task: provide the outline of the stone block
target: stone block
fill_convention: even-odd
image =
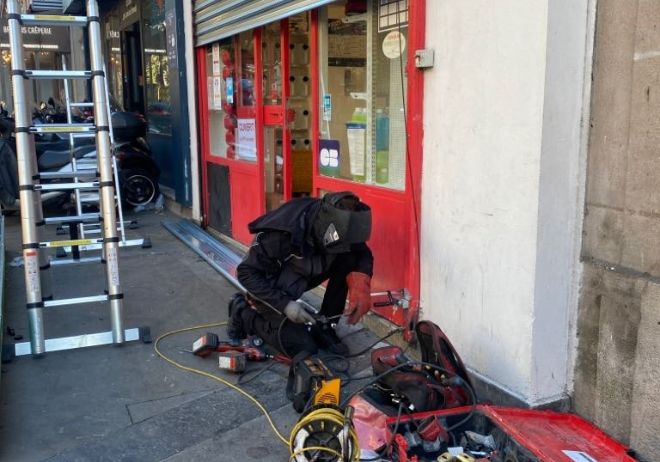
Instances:
[[[623,233],[623,251],[621,259],[621,264],[625,267],[656,276],[660,276],[660,217],[656,216],[633,215],[626,215]]]
[[[660,157],[657,150],[660,145],[660,50],[658,56],[635,62],[633,74],[632,101],[632,110],[630,114],[629,139],[628,154],[626,172],[626,181],[625,208],[635,211],[660,214],[660,194],[657,194],[657,186],[660,182]]]
[[[646,289],[642,292],[641,309],[641,316],[637,338],[637,348],[635,362],[633,397],[631,419],[631,436],[630,441],[631,447],[647,460],[660,460],[660,387],[660,370],[658,358],[660,358],[660,284],[649,283]]]
[[[610,434],[627,443],[630,435],[631,407],[633,396],[633,381],[637,340],[637,333],[640,317],[641,293],[646,284],[645,280],[639,279],[587,263],[584,269],[584,281],[578,313],[578,342],[573,399],[574,410],[598,425]]]
[[[595,50],[593,71],[594,79],[592,90],[590,144],[588,159],[587,201],[593,203],[622,208],[624,204],[625,177],[629,135],[628,129],[631,105],[631,92],[633,77],[633,59],[635,48],[637,1],[600,0],[597,15],[597,40]]]
[[[595,420],[595,408],[597,384],[597,367],[600,308],[602,297],[602,270],[588,263],[584,267],[584,281],[580,298],[577,323],[577,350],[575,370],[573,401],[575,411],[589,420]]]
[[[635,368],[634,364],[637,341],[637,332],[640,316],[640,299],[635,293],[621,294],[614,292],[602,294],[600,309],[600,320],[598,344],[597,375],[597,392],[595,404],[595,422],[608,433],[624,442],[628,442],[630,434],[631,411],[633,384],[631,379],[634,375]]]
[[[638,3],[637,22],[636,53],[652,53],[660,50],[660,11],[657,0],[639,0],[634,3]]]
[[[583,255],[607,262],[616,265],[620,263],[623,246],[624,216],[624,212],[617,210],[588,204],[585,211],[583,246]]]

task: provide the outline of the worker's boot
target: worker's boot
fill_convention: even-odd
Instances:
[[[349,352],[348,348],[337,335],[335,329],[328,323],[318,323],[312,330],[312,334],[316,343],[318,344],[319,348],[329,351],[331,353],[342,356],[346,356]]]
[[[233,296],[228,305],[228,320],[226,332],[229,338],[230,342],[238,344],[243,339],[247,337],[242,314],[243,310],[247,309],[247,302],[243,294],[238,293]]]

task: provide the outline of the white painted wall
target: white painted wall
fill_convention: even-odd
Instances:
[[[589,101],[584,100],[585,85],[590,90],[590,69],[585,83],[586,55],[591,62],[592,54],[587,38],[588,29],[593,43],[593,32],[590,28],[589,8],[595,6],[588,0],[550,0],[548,15],[548,44],[547,48],[541,169],[539,192],[537,248],[532,357],[532,394],[528,397],[533,404],[555,400],[570,391],[569,377],[573,368],[573,354],[569,348],[575,333],[569,322],[577,311],[578,293],[574,278],[580,271],[579,252],[580,248],[586,172],[586,150],[582,142],[583,129],[582,115],[589,112]]]
[[[459,2],[448,0],[427,1],[426,44],[436,52],[436,65],[425,75],[424,154],[422,189],[422,301],[425,317],[438,323],[448,334],[471,370],[532,405],[564,392],[566,387],[568,319],[575,228],[566,223],[576,216],[577,187],[568,177],[576,178],[572,156],[579,151],[582,77],[571,61],[566,72],[560,57],[565,48],[571,48],[570,61],[585,50],[584,35],[574,54],[572,48],[579,33],[573,30],[565,38],[561,28],[571,12],[579,18],[579,11],[569,8],[570,0],[512,0]],[[549,104],[548,98],[556,98],[562,85],[571,87],[565,98],[577,98],[566,105],[564,98]],[[560,181],[561,194],[552,202],[555,180]],[[556,84],[546,84],[547,76],[561,78]],[[576,18],[565,26],[578,28]],[[550,142],[556,136],[562,140]]]
[[[194,41],[192,2],[183,1],[184,13],[185,37],[188,104],[190,141],[192,195],[192,219],[198,222],[202,219],[200,190],[201,192],[201,169],[199,163],[198,131],[197,122],[197,92],[195,87],[196,81],[196,67]]]

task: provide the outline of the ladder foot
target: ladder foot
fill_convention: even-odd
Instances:
[[[140,339],[143,343],[148,344],[152,343],[152,339],[150,329],[150,327],[146,326],[144,326],[139,328],[139,333]]]
[[[16,358],[14,346],[10,344],[3,344],[2,346],[1,359],[2,364],[6,364],[11,362]]]
[[[141,248],[146,249],[150,248],[152,247],[152,243],[150,239],[151,238],[144,238],[142,243]]]
[[[66,258],[67,256],[67,252],[62,247],[58,247],[56,251],[56,258]]]

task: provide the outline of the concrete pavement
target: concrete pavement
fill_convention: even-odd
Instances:
[[[0,460],[23,461],[127,461],[242,460],[283,461],[288,459],[288,450],[275,436],[257,408],[236,392],[213,380],[175,368],[156,355],[153,344],[133,342],[119,347],[105,346],[51,353],[40,359],[22,357],[3,365],[0,412]],[[160,225],[166,215],[147,212],[136,216],[141,226],[130,234],[151,237],[152,249],[123,249],[120,253],[120,271],[125,294],[125,327],[150,326],[154,338],[173,330],[226,320],[226,304],[236,289]],[[48,309],[44,316],[47,338],[110,330],[106,303]],[[286,437],[297,417],[284,394],[286,366],[276,365],[246,386],[273,414],[279,428]],[[103,274],[101,265],[53,268],[53,278],[56,298],[94,294],[103,290]],[[223,335],[223,327],[172,335],[161,342],[162,352],[182,363],[235,381],[236,377],[219,372],[213,359],[203,359],[192,356],[189,351],[193,340],[207,330]],[[16,335],[28,339],[23,286],[23,267],[7,267],[6,323]],[[7,217],[7,262],[20,255],[20,227],[18,217]],[[353,351],[371,342],[376,337],[364,331],[347,340]],[[363,357],[353,370],[363,370],[367,359]],[[5,333],[5,342],[13,340]],[[261,364],[248,364],[253,369]]]

